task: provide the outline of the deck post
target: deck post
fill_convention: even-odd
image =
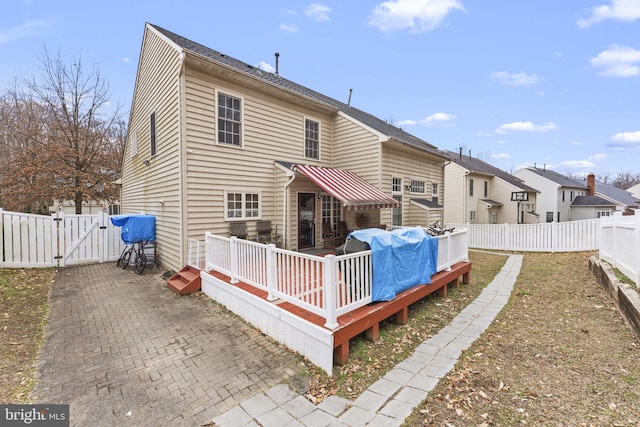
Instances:
[[[277,247],[273,244],[268,244],[266,250],[266,272],[267,288],[268,292],[267,299],[268,301],[272,302],[276,300],[275,292],[277,283],[276,274],[276,254],[274,250]]]
[[[323,260],[324,267],[323,282],[324,307],[326,315],[325,316],[326,322],[324,326],[330,329],[334,329],[338,327],[337,318],[337,303],[336,264],[337,264],[335,255],[326,255]]]
[[[237,279],[238,265],[237,240],[238,240],[236,236],[231,236],[230,241],[230,283],[235,284],[239,282],[238,277]]]
[[[447,266],[445,270],[446,271],[452,271],[452,261],[451,263],[453,249],[452,248],[453,242],[451,233],[446,233],[445,236],[447,244],[446,246],[447,248]]]

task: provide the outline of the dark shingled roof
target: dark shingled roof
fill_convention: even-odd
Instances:
[[[520,179],[479,159],[463,155],[446,150],[442,152],[452,161],[460,165],[470,171],[495,176],[524,191],[540,193],[537,190],[527,185]]]
[[[528,170],[557,184],[563,187],[579,188],[580,189],[588,190],[588,186],[586,184],[568,177],[552,170],[544,168],[543,169],[532,167],[534,168],[525,168]]]
[[[608,206],[615,207],[615,204],[599,196],[577,196],[572,203],[571,206]]]
[[[612,184],[595,181],[595,192],[605,197],[615,201],[621,204],[631,208],[637,208],[640,204],[637,198],[630,193],[626,190],[616,187]]]
[[[412,135],[370,114],[286,79],[274,74],[226,55],[176,34],[158,26],[149,23],[148,25],[156,30],[184,50],[193,52],[210,60],[236,69],[253,77],[270,83],[281,88],[298,94],[305,97],[332,107],[348,115],[384,135],[441,158],[444,157],[436,147],[423,140]]]
[[[436,209],[443,208],[443,206],[428,199],[418,198],[411,198],[410,201],[423,206],[427,208]]]

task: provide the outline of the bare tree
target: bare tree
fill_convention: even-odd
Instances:
[[[629,171],[623,172],[617,174],[615,179],[612,182],[613,185],[617,187],[625,190],[639,183],[640,183],[640,173],[633,173]]]
[[[109,102],[109,86],[95,66],[88,69],[84,67],[81,58],[77,58],[67,65],[59,54],[53,58],[46,49],[39,59],[43,68],[39,81],[33,78],[24,82],[28,94],[16,97],[26,106],[37,105],[44,110],[45,123],[30,136],[32,143],[27,149],[22,150],[13,158],[12,167],[8,168],[3,181],[11,183],[3,196],[3,201],[14,200],[20,205],[25,203],[24,196],[28,194],[30,199],[49,204],[56,200],[74,200],[76,213],[81,213],[83,201],[113,200],[118,194],[114,182],[119,177],[121,154],[125,139],[124,124],[120,117],[120,108],[111,106]],[[28,128],[20,126],[13,131],[14,139],[26,136]]]

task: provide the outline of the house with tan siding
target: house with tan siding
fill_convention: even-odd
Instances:
[[[340,221],[346,221],[348,230],[356,228],[356,213],[365,213],[366,226],[391,225],[426,225],[442,217],[445,158],[436,147],[359,109],[321,94],[282,77],[233,58],[147,22],[144,30],[122,167],[121,213],[148,213],[156,217],[156,235],[162,264],[176,271],[185,265],[188,239],[202,240],[206,231],[229,237],[234,223],[244,225],[249,239],[257,238],[258,221],[267,221],[271,226],[270,240],[292,251],[324,247],[323,222],[328,222],[335,231]],[[414,199],[429,203],[410,203]]]
[[[525,183],[520,179],[480,159],[464,154],[445,151],[450,160],[445,165],[445,177],[446,185],[444,199],[444,218],[445,224],[516,224],[539,223],[539,216],[536,210],[536,202],[538,191]]]

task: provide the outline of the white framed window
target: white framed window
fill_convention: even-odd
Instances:
[[[129,137],[130,151],[130,157],[132,157],[136,155],[138,151],[137,131],[132,131]]]
[[[608,217],[611,215],[611,211],[609,210],[598,210],[596,213],[596,218],[607,217]]]
[[[402,193],[402,178],[394,177],[392,177],[392,193]]]
[[[469,212],[469,222],[471,223],[475,223],[477,219],[476,211],[474,210],[473,210]]]
[[[410,186],[410,192],[413,193],[420,194],[424,194],[425,192],[425,181],[413,180],[412,178]]]
[[[437,204],[439,202],[438,191],[438,183],[432,183],[432,202]]]
[[[392,197],[398,201],[402,204],[402,194],[403,190],[402,185],[402,178],[396,177],[392,177]],[[402,207],[392,207],[392,226],[402,226]]]
[[[217,106],[217,143],[223,145],[228,145],[242,147],[242,124],[243,114],[242,105],[243,103],[241,98],[221,92],[217,92],[216,100]]]
[[[229,191],[225,193],[225,219],[229,220],[238,219],[259,219],[261,215],[261,200],[260,193],[246,192],[237,192]]]
[[[319,160],[320,156],[320,123],[317,121],[309,119],[305,119],[305,128],[304,151],[304,158],[309,159]]]

